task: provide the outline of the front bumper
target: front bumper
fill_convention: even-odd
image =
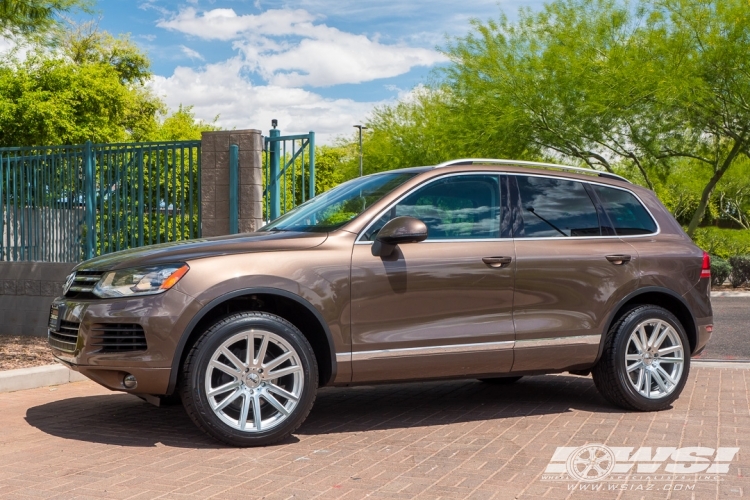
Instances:
[[[78,326],[76,344],[66,348],[53,341],[49,344],[53,354],[60,362],[109,389],[140,394],[166,394],[169,383],[172,362],[177,344],[187,324],[200,306],[189,296],[173,289],[163,294],[139,297],[95,300],[85,300],[58,298],[52,304],[59,306],[61,323]],[[145,337],[146,348],[109,352],[101,347],[101,340],[95,336],[102,330],[116,325],[140,326]],[[138,384],[132,388],[126,388],[122,381],[126,375],[135,375]],[[54,337],[54,329],[48,334]]]

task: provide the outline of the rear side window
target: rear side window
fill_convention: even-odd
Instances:
[[[568,237],[601,236],[598,216],[595,206],[582,183],[568,180],[548,177],[510,176],[511,184],[516,180],[518,196],[510,196],[513,207],[513,234],[514,238]]]
[[[593,187],[612,223],[617,235],[638,235],[651,234],[656,232],[657,228],[656,224],[650,215],[637,198],[631,192],[599,185],[594,185]]]

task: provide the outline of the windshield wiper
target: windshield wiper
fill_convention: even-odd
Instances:
[[[566,237],[568,237],[568,235],[566,234],[556,226],[552,223],[541,216],[534,211],[536,210],[532,207],[527,207],[527,210],[554,229],[561,234]]]

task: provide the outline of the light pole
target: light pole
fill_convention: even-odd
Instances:
[[[361,177],[363,174],[363,157],[362,134],[362,130],[369,128],[365,126],[357,124],[352,127],[359,129],[359,176]]]

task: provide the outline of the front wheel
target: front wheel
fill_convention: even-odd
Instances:
[[[225,318],[208,329],[195,344],[186,358],[180,391],[183,403],[189,416],[200,428],[213,437],[225,443],[236,446],[257,446],[269,444],[285,438],[297,429],[308,415],[315,399],[318,381],[317,365],[312,348],[307,340],[295,326],[278,316],[261,312],[244,312]]]
[[[616,405],[627,409],[643,411],[654,411],[666,409],[678,398],[684,387],[689,373],[690,353],[688,340],[680,321],[667,310],[654,305],[645,305],[634,308],[613,325],[608,334],[601,359],[592,371],[593,379],[598,390],[606,399]]]

